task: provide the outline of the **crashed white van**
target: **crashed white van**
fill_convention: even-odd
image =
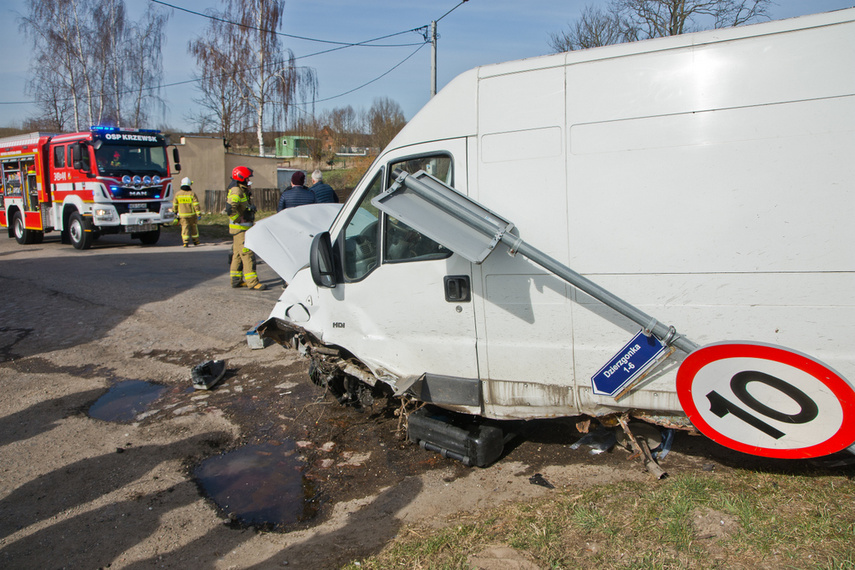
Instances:
[[[344,206],[309,206],[285,211],[251,229],[246,240],[289,284],[260,331],[311,358],[314,378],[335,388],[343,400],[367,397],[366,385],[380,385],[446,409],[494,419],[527,419],[577,415],[631,417],[666,426],[695,429],[733,449],[773,457],[816,457],[844,450],[855,440],[855,100],[855,9],[484,66],[459,75],[418,113],[381,154]]]

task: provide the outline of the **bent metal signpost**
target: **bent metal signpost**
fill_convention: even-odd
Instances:
[[[395,184],[372,200],[372,204],[472,262],[479,265],[501,243],[506,245],[510,255],[521,254],[641,326],[642,330],[591,378],[594,393],[619,399],[651,368],[664,359],[662,350],[673,347],[688,355],[677,371],[676,390],[682,407],[690,420],[704,435],[721,444],[746,453],[776,458],[808,458],[824,456],[849,448],[855,454],[855,390],[849,382],[823,363],[791,349],[751,342],[723,342],[702,347],[527,243],[512,233],[513,224],[423,171],[411,175],[397,170]]]

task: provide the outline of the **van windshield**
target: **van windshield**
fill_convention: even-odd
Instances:
[[[96,161],[99,173],[109,175],[141,174],[166,176],[168,171],[168,164],[165,146],[132,145],[104,143],[95,152]]]

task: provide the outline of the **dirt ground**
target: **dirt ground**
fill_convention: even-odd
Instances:
[[[276,345],[252,351],[244,333],[268,315],[282,289],[280,280],[265,264],[258,272],[272,290],[263,292],[230,289],[226,259],[231,244],[219,241],[184,250],[173,232],[164,236],[156,247],[143,247],[123,236],[101,238],[90,251],[78,252],[49,234],[41,245],[19,246],[13,239],[0,238],[0,564],[4,568],[335,568],[378,551],[411,524],[443,526],[460,513],[549,495],[557,491],[530,481],[536,473],[557,489],[628,480],[658,483],[622,449],[593,456],[587,447],[570,448],[581,437],[570,420],[525,423],[500,460],[486,468],[469,468],[406,441],[393,402],[378,402],[374,409],[362,412],[341,406],[308,380],[306,361]],[[248,526],[239,516],[205,497],[193,474],[204,459],[254,444],[288,445],[300,461],[307,498],[302,518],[285,524]],[[93,420],[88,409],[112,387],[126,380],[141,380],[165,386],[164,393],[129,422]],[[743,461],[704,439],[678,435],[663,467],[672,472],[727,469]],[[222,384],[210,392],[192,390],[190,367],[213,358],[227,360],[228,371]]]

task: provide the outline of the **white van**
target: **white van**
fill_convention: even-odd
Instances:
[[[344,206],[310,206],[281,213],[251,230],[246,242],[289,282],[261,333],[301,350],[313,361],[314,378],[337,388],[343,399],[368,398],[364,385],[382,385],[450,410],[496,419],[525,419],[583,415],[602,417],[624,414],[661,425],[695,429],[739,451],[775,457],[812,457],[840,451],[855,442],[855,359],[855,49],[855,8],[805,17],[560,54],[476,68],[457,77],[422,109],[379,156]],[[506,255],[513,248],[495,239],[490,256],[472,261],[444,239],[443,223],[411,211],[406,221],[384,212],[383,199],[406,187],[396,170],[451,189],[504,223],[511,234],[641,311],[677,328],[660,335],[523,255]],[[654,337],[664,351],[639,364],[648,374],[620,373],[622,384],[604,389],[596,383],[632,363],[633,344]],[[704,346],[688,367],[683,367],[695,346]]]

